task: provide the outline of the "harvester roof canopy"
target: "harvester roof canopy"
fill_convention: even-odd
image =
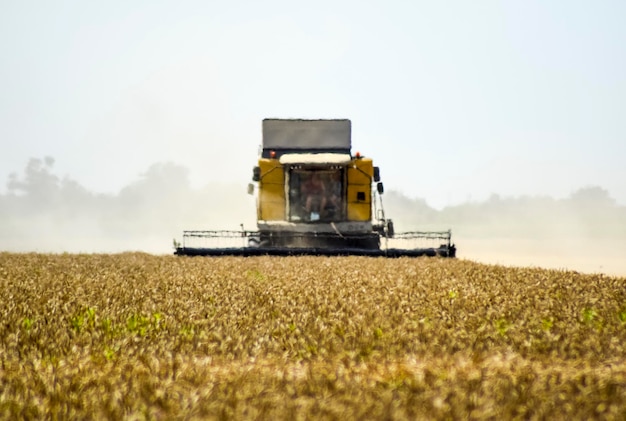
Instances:
[[[318,165],[322,164],[339,165],[345,165],[351,162],[351,157],[349,154],[333,153],[292,153],[283,155],[279,158],[279,162],[284,165],[294,165],[298,164],[307,165]]]
[[[263,124],[263,149],[318,151],[338,150],[349,153],[351,146],[351,121],[347,119],[321,120],[287,119],[264,119]]]

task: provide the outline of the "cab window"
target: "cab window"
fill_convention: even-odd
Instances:
[[[313,222],[320,221],[325,222],[340,221],[345,219],[343,169],[339,168],[329,169],[306,169],[295,167],[289,171],[289,220],[296,222]]]

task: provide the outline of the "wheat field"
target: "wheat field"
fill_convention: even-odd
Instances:
[[[626,419],[626,278],[563,271],[490,266],[462,260],[430,258],[411,259],[302,257],[188,258],[131,253],[103,255],[0,253],[0,418],[5,419],[294,419],[387,419]]]

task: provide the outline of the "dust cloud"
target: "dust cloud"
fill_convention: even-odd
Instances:
[[[0,250],[24,252],[30,251],[45,252],[101,252],[142,251],[159,254],[173,253],[173,240],[180,240],[184,229],[241,229],[242,222],[247,230],[255,227],[254,198],[246,194],[245,186],[223,183],[214,183],[198,189],[191,188],[187,168],[171,163],[158,163],[151,166],[141,176],[114,195],[99,194],[88,191],[70,178],[61,178],[54,174],[53,168],[54,160],[48,157],[44,159],[31,159],[21,175],[11,174],[7,184],[7,194],[0,196]]]
[[[187,168],[173,163],[158,163],[151,166],[135,180],[115,194],[100,194],[89,191],[69,177],[60,177],[54,173],[54,158],[47,157],[29,160],[22,174],[12,174],[7,181],[7,193],[0,195],[0,250],[23,252],[101,252],[142,251],[158,254],[173,253],[173,240],[180,240],[185,229],[241,229],[241,223],[247,229],[255,229],[255,198],[246,194],[246,186],[227,183],[212,183],[200,188],[192,188]],[[486,201],[466,203],[438,210],[430,207],[424,199],[410,198],[390,190],[383,195],[386,215],[393,220],[397,231],[451,229],[459,258],[510,266],[529,266],[626,276],[626,207],[617,204],[604,188],[593,186],[579,189],[565,199],[546,197],[502,197],[495,194]]]
[[[599,186],[580,188],[565,199],[556,199],[544,196],[502,197],[494,194],[487,201],[467,203],[438,210],[432,209],[421,199],[411,199],[395,192],[386,193],[385,202],[386,214],[393,219],[397,231],[433,229],[437,230],[450,228],[458,250],[457,257],[486,263],[513,266],[536,267],[626,276],[626,207],[618,205],[606,190]]]

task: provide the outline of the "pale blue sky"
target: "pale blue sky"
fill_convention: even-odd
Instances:
[[[493,192],[507,197],[526,194],[565,197],[580,187],[600,185],[622,204],[626,204],[626,2],[621,1],[316,1],[219,1],[0,1],[0,182],[3,192],[8,173],[21,172],[30,157],[54,156],[56,173],[69,176],[93,191],[115,193],[156,162],[172,161],[188,167],[197,187],[215,181],[235,181],[244,186],[249,181],[261,138],[261,120],[266,117],[349,118],[353,121],[353,148],[376,159],[387,189],[394,189],[438,207],[487,197]]]

